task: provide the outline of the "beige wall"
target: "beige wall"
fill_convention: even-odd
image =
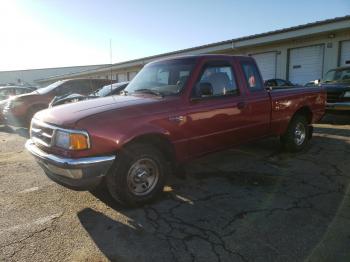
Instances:
[[[241,55],[245,55],[268,52],[275,51],[277,52],[276,77],[278,78],[287,79],[288,63],[288,53],[290,49],[301,47],[316,45],[321,45],[321,44],[325,46],[324,52],[324,56],[323,75],[329,70],[338,66],[339,66],[340,46],[340,42],[346,40],[350,40],[350,31],[347,32],[342,32],[334,33],[334,38],[329,38],[328,34],[311,37],[292,40],[271,44],[269,44],[247,48],[240,48],[223,50],[215,53],[228,54]],[[331,46],[327,45],[330,44]]]
[[[57,68],[35,69],[28,70],[8,71],[0,71],[0,84],[12,83],[15,84],[26,84],[37,85],[36,80],[42,78],[46,78],[54,76],[66,74],[70,74],[94,69],[101,67],[105,65],[93,65],[89,66],[83,66],[67,67]],[[45,84],[42,85],[45,86]]]
[[[339,32],[334,34],[334,38],[330,38],[328,34],[304,38],[300,38],[276,43],[249,47],[233,48],[226,45],[224,50],[207,52],[205,53],[222,54],[245,55],[275,51],[277,53],[276,76],[278,78],[287,79],[288,63],[288,53],[290,49],[314,45],[325,45],[324,56],[323,75],[329,70],[338,66],[339,62],[340,42],[344,40],[350,40],[350,32]],[[126,74],[130,72],[138,71],[142,68],[141,64],[140,66],[113,71],[112,75],[121,74]],[[105,78],[107,74],[110,79],[110,72],[100,72],[102,73],[92,75],[95,77],[99,76]]]

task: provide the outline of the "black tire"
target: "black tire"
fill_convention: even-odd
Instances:
[[[152,201],[159,196],[163,190],[168,172],[169,171],[168,164],[162,153],[153,146],[145,144],[133,144],[128,146],[119,153],[116,161],[106,177],[106,184],[109,192],[114,200],[124,205],[131,206],[141,206]],[[152,183],[142,181],[150,177],[155,177],[156,175],[158,179]],[[141,195],[140,190],[144,189],[142,186],[149,187],[149,191]],[[145,175],[140,178],[136,173],[136,171]],[[147,163],[153,167],[153,173],[152,168],[147,169]],[[144,183],[141,187],[136,189],[136,187],[133,183],[137,184],[137,187],[140,187],[140,183]],[[136,166],[138,168],[135,172]]]
[[[298,152],[304,149],[307,145],[311,137],[310,131],[311,131],[308,121],[306,117],[302,115],[295,115],[289,124],[288,128],[286,132],[286,133],[281,136],[281,142],[285,150],[289,151],[290,152]],[[300,134],[296,132],[300,130]]]

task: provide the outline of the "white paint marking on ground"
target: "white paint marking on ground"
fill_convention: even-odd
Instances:
[[[22,194],[32,192],[39,190],[39,187],[31,187],[33,188],[29,188],[19,192],[19,194]]]
[[[38,226],[43,225],[56,219],[60,217],[63,213],[61,212],[62,213],[57,213],[46,217],[40,218],[29,223],[27,223],[10,227],[6,229],[0,230],[0,235],[4,233],[15,232],[20,230],[29,229],[33,227],[34,226]]]
[[[193,201],[185,197],[181,196],[177,194],[175,194],[175,197],[180,200],[189,204],[193,205],[194,204]]]

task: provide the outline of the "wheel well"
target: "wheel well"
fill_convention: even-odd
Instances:
[[[175,150],[173,146],[169,140],[167,138],[160,134],[146,134],[148,135],[143,135],[135,138],[128,142],[124,147],[125,147],[131,144],[139,143],[152,145],[154,146],[163,153],[167,161],[171,162],[175,161],[176,157],[175,156]]]
[[[305,106],[297,110],[293,116],[293,118],[297,115],[302,115],[306,117],[309,124],[313,121],[312,120],[313,115],[311,109],[307,106]]]

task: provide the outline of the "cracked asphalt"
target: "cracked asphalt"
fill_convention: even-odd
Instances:
[[[349,187],[350,171],[350,117],[327,116],[322,123],[315,125],[314,137],[309,147],[302,153],[290,154],[281,151],[278,139],[274,138],[264,140],[207,156],[192,162],[186,166],[186,177],[171,177],[163,195],[157,202],[144,208],[128,209],[114,204],[105,192],[77,192],[69,190],[50,181],[24,148],[27,133],[25,129],[12,130],[0,125],[0,261],[192,261],[350,261],[350,191]]]

